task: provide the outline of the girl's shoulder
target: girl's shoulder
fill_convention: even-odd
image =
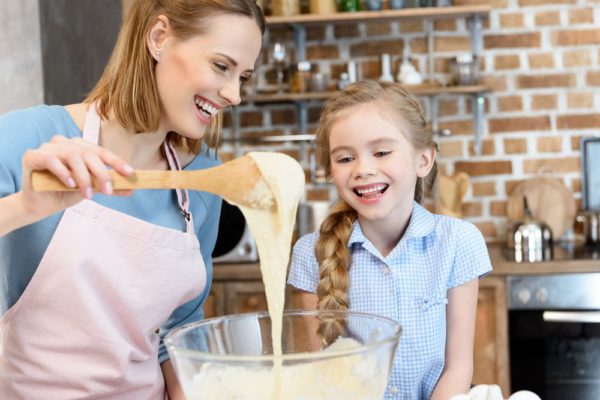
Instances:
[[[314,256],[314,249],[320,232],[316,231],[311,233],[306,234],[299,238],[295,243],[293,247],[293,252],[298,255],[304,255],[308,257],[310,255]]]
[[[435,230],[437,235],[458,237],[460,240],[475,236],[481,236],[480,230],[472,223],[468,221],[454,217],[438,214],[433,214],[435,222]]]

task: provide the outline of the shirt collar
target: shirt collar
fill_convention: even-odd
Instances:
[[[418,237],[424,237],[430,234],[434,230],[435,220],[434,215],[425,208],[416,202],[413,202],[413,208],[408,226],[402,238],[402,239],[407,240]],[[356,243],[364,243],[368,241],[361,228],[358,219],[353,224],[352,231],[348,243],[348,247],[350,247]]]

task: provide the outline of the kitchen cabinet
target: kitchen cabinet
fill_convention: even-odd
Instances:
[[[263,311],[267,311],[267,303],[259,267],[259,264],[253,263],[241,264],[215,264],[213,267],[213,282],[209,296],[204,306],[205,316],[207,318],[224,315]],[[286,293],[286,305],[289,301],[290,293]]]
[[[489,276],[480,280],[478,298],[474,347],[474,361],[473,384],[498,384],[504,394],[510,393],[508,352],[508,331],[506,295],[506,283],[504,278],[500,277]]]
[[[431,80],[425,84],[408,87],[412,92],[420,96],[428,96],[430,105],[430,117],[433,121],[433,129],[437,131],[438,96],[442,94],[458,94],[471,96],[475,135],[475,152],[479,154],[481,147],[481,139],[484,127],[484,93],[492,89],[485,85],[475,85],[451,87],[443,86],[434,81],[434,31],[433,22],[440,19],[459,18],[467,18],[470,29],[471,50],[473,55],[480,56],[482,48],[482,19],[488,15],[491,9],[490,5],[471,5],[465,6],[437,7],[374,11],[336,13],[330,14],[306,14],[290,16],[273,16],[267,17],[267,27],[274,27],[286,26],[293,29],[297,62],[306,59],[306,27],[327,24],[354,24],[362,22],[379,22],[424,20],[427,37],[428,61],[426,76]],[[284,93],[251,95],[245,98],[246,103],[272,103],[291,102],[296,105],[298,130],[299,135],[306,135],[308,114],[307,109],[307,101],[323,101],[336,92],[321,92],[319,93]],[[238,127],[234,125],[234,139]]]

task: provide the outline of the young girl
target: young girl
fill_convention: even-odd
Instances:
[[[216,240],[221,199],[208,193],[165,190],[137,191],[128,197],[114,197],[107,166],[128,177],[137,169],[204,169],[218,164],[214,151],[219,140],[222,109],[240,103],[240,85],[251,76],[260,48],[266,21],[254,0],[137,0],[127,16],[111,58],[97,86],[83,103],[64,106],[39,106],[9,113],[0,117],[0,392],[5,399],[164,399],[166,390],[171,399],[184,399],[161,339],[172,328],[203,318],[202,305],[208,294],[212,273],[210,256]],[[48,170],[77,191],[69,193],[33,192],[29,181],[33,170]],[[94,195],[92,181],[103,191]]]
[[[350,310],[382,315],[398,321],[403,328],[385,399],[433,399],[446,400],[454,394],[467,392],[471,382],[475,317],[479,277],[492,270],[482,234],[472,224],[453,218],[432,214],[420,205],[426,189],[436,175],[436,152],[431,129],[417,100],[397,84],[366,81],[354,84],[326,103],[316,135],[320,161],[335,184],[341,201],[335,205],[317,232],[302,237],[295,245],[288,283],[303,291],[300,298],[306,308]]]

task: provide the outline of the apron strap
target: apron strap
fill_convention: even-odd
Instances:
[[[83,139],[89,142],[94,144],[98,144],[99,140],[100,126],[101,120],[96,108],[98,107],[96,102],[90,104],[86,112],[83,130]]]
[[[97,103],[95,102],[90,104],[86,112],[83,131],[83,139],[94,144],[98,144],[99,142],[100,127],[101,119],[97,111]],[[178,202],[178,206],[186,222],[186,230],[189,234],[194,232],[192,215],[189,209],[189,197],[187,189],[177,189],[176,191]],[[169,142],[166,139],[163,144],[169,167],[170,170],[182,170],[181,165],[174,146]]]
[[[178,205],[183,216],[186,221],[186,228],[187,232],[193,233],[193,221],[191,212],[189,210],[189,194],[187,189],[176,189],[176,192],[178,201]],[[170,169],[180,171],[182,168],[176,151],[173,145],[170,141],[166,140],[163,143],[164,149]]]

